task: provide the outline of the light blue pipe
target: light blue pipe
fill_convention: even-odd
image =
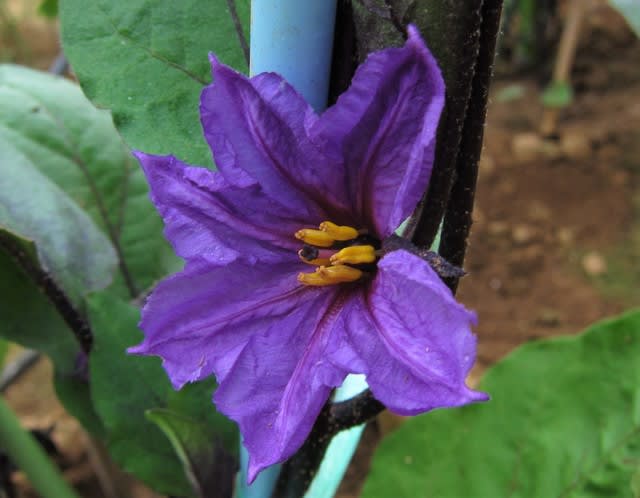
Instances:
[[[250,74],[254,75],[263,72],[275,72],[280,74],[299,91],[318,113],[324,110],[327,104],[335,20],[336,0],[251,0],[250,52]],[[362,426],[342,433],[334,438],[328,449],[324,460],[305,498],[332,498],[343,476],[360,439]],[[262,472],[250,487],[246,485],[248,454],[241,444],[241,468],[237,478],[236,498],[267,498],[271,495],[280,471],[280,466],[274,466]],[[336,400],[347,399],[367,387],[362,376],[350,376],[336,393]]]
[[[250,73],[275,72],[280,74],[300,92],[316,111],[320,112],[326,107],[329,83],[335,22],[336,0],[251,0]]]

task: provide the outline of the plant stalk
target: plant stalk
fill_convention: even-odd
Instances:
[[[25,473],[29,481],[39,495],[45,498],[79,498],[57,470],[42,448],[31,435],[22,428],[16,416],[7,405],[4,399],[0,399],[0,447],[17,467]]]

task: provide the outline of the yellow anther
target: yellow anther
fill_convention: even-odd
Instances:
[[[358,237],[359,233],[356,229],[348,226],[339,226],[329,221],[324,221],[319,226],[320,230],[328,234],[335,240],[341,241],[345,241],[354,239]]]
[[[355,268],[341,265],[335,266],[321,266],[313,273],[300,273],[298,276],[298,281],[305,285],[314,286],[325,286],[348,282],[356,281],[362,276],[363,272]]]
[[[298,255],[301,261],[308,264],[318,266],[324,266],[332,264],[329,258],[322,258],[308,259],[303,256],[303,250],[301,249],[302,250],[298,251]]]
[[[295,237],[300,240],[301,240],[307,244],[312,245],[318,247],[328,247],[332,246],[336,239],[332,238],[327,232],[319,230],[311,229],[302,229],[295,232]]]
[[[362,245],[360,246],[352,246],[344,248],[331,256],[330,261],[333,264],[359,264],[372,263],[376,261],[375,247],[368,245]]]

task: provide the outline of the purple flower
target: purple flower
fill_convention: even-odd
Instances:
[[[186,264],[184,270],[160,282],[146,303],[141,323],[146,339],[129,352],[160,356],[175,389],[214,374],[220,384],[213,398],[219,410],[237,422],[250,455],[249,480],[265,467],[287,459],[301,446],[333,388],[340,385],[348,373],[364,373],[374,395],[395,413],[408,415],[487,399],[485,394],[469,390],[464,381],[475,359],[474,314],[462,307],[424,259],[402,249],[382,255],[381,244],[412,212],[428,184],[432,166],[436,129],[444,100],[444,86],[439,69],[416,29],[410,26],[407,44],[372,54],[358,70],[351,85],[334,106],[318,116],[284,79],[268,72],[249,79],[212,58],[214,83],[201,92],[201,123],[220,172],[189,166],[172,157],[136,153],[151,186],[151,197],[166,222],[165,234]]]

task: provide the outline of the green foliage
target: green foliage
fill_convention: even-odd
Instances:
[[[77,86],[68,81],[40,72],[12,65],[2,65],[0,69],[0,159],[3,174],[0,178],[0,241],[4,250],[0,252],[0,294],[1,336],[48,354],[55,364],[57,392],[67,409],[95,434],[100,434],[102,427],[91,406],[88,386],[77,373],[79,346],[72,333],[44,293],[47,283],[55,283],[53,290],[66,300],[79,317],[84,313],[84,297],[88,292],[103,288],[112,281],[117,264],[121,270],[110,289],[124,296],[135,295],[177,266],[177,261],[161,234],[162,224],[147,196],[147,187],[142,173],[119,137],[107,112],[95,109]]]
[[[31,158],[23,154],[12,142],[7,133],[8,128],[0,126],[0,218],[0,244],[4,247],[12,247],[18,256],[37,271],[47,272],[73,303],[78,303],[86,292],[102,288],[109,284],[117,261],[115,253],[107,238],[99,231],[87,214],[54,183],[41,173]]]
[[[594,325],[581,335],[534,342],[522,346],[487,372],[480,388],[492,395],[490,402],[458,409],[438,411],[411,419],[384,440],[374,456],[371,473],[365,485],[363,498],[383,497],[494,498],[500,497],[523,498],[539,497],[628,498],[633,497],[632,486],[637,490],[637,470],[640,464],[640,310]]]
[[[96,338],[90,364],[91,392],[96,410],[106,426],[108,447],[113,458],[125,469],[161,492],[180,496],[191,495],[191,489],[179,459],[169,441],[155,425],[146,418],[145,413],[150,410],[157,424],[161,416],[157,413],[169,414],[159,425],[171,434],[172,442],[187,456],[196,458],[198,469],[202,458],[211,457],[204,450],[202,442],[196,442],[194,435],[206,433],[211,438],[216,438],[234,447],[238,440],[235,425],[216,411],[210,399],[216,384],[212,381],[189,385],[179,392],[174,391],[157,358],[125,355],[126,348],[140,342],[142,335],[137,327],[139,312],[136,308],[114,297],[104,293],[89,297],[89,317]],[[192,427],[189,420],[198,420]]]
[[[221,487],[231,489],[234,473],[234,459],[222,447],[220,436],[213,428],[195,419],[174,411],[165,409],[153,409],[146,412],[147,418],[156,424],[168,438],[181,461],[186,475],[196,496],[204,498],[220,494]],[[234,436],[234,442],[237,448],[237,440]]]
[[[173,1],[167,0],[131,0],[126,2],[67,0],[62,3],[60,12],[63,46],[85,92],[99,106],[111,109],[117,127],[126,141],[132,148],[158,154],[172,154],[193,164],[212,165],[212,159],[202,135],[198,112],[200,91],[210,80],[209,52],[214,52],[224,62],[240,70],[246,71],[246,65],[226,0],[214,0],[204,3],[198,0]],[[242,24],[248,26],[249,0],[236,1]]]
[[[42,15],[49,18],[56,18],[58,14],[59,4],[58,0],[42,0],[38,7],[38,12]]]
[[[3,122],[0,126],[0,251],[0,266],[2,277],[0,281],[0,336],[45,353],[51,357],[56,367],[55,380],[59,395],[71,413],[78,417],[95,434],[101,429],[88,401],[88,388],[76,374],[79,345],[65,323],[42,293],[45,286],[55,282],[56,295],[65,297],[69,306],[79,313],[83,305],[83,296],[89,291],[99,289],[109,284],[116,262],[115,254],[108,240],[76,203],[55,184],[40,172],[31,158],[23,154],[8,136],[7,128]],[[0,100],[4,98],[4,86],[0,85]],[[0,123],[11,114],[2,112]]]
[[[176,267],[177,261],[161,234],[162,223],[148,199],[144,175],[116,132],[108,112],[96,109],[84,96],[79,88],[67,80],[41,72],[5,64],[0,70],[0,140],[4,139],[29,162],[33,173],[27,178],[28,170],[20,168],[19,175],[24,187],[15,190],[33,201],[30,206],[21,208],[26,217],[52,207],[44,198],[39,200],[33,195],[33,189],[38,189],[40,183],[48,185],[79,213],[79,207],[89,214],[94,223],[108,237],[109,242],[101,238],[101,250],[87,246],[84,233],[89,233],[82,225],[66,219],[64,212],[51,213],[52,220],[41,226],[43,236],[53,231],[56,223],[67,226],[68,248],[74,251],[74,243],[91,254],[109,251],[114,260],[112,245],[120,255],[120,271],[116,284],[122,295],[135,295]],[[72,252],[67,252],[68,259],[77,265],[84,265],[84,261]],[[92,265],[82,268],[93,268],[86,274],[100,276],[100,266]]]
[[[542,102],[545,107],[554,108],[561,108],[569,106],[573,100],[573,91],[571,85],[565,82],[552,82],[544,91],[541,97]]]
[[[640,4],[635,0],[609,0],[609,3],[621,13],[638,36],[640,36]]]
[[[5,340],[0,339],[0,368],[3,366],[5,359],[7,353],[9,348],[9,342]]]
[[[78,357],[80,350],[78,343],[64,321],[49,301],[32,280],[25,275],[16,265],[14,260],[5,252],[0,249],[0,315],[3,319],[0,323],[0,336],[29,348],[43,352],[51,359],[55,367],[55,386],[59,397],[69,412],[79,419],[84,426],[95,435],[102,433],[102,424],[96,416],[90,402],[88,386],[78,374]]]

